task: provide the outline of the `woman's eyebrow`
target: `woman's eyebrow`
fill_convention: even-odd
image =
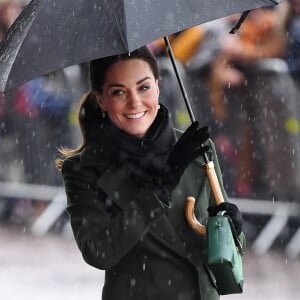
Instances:
[[[108,88],[117,87],[125,87],[125,85],[116,83],[111,83],[113,84],[110,84]]]
[[[123,84],[117,83],[113,83],[109,85],[109,88],[116,87],[123,87],[124,89],[125,85]],[[148,79],[152,79],[148,76],[145,77],[137,81],[136,84],[137,85]]]
[[[146,76],[146,77],[136,82],[138,83],[136,83],[137,85],[148,79],[152,79],[148,76]]]

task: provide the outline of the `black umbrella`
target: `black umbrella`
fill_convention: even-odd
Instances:
[[[0,91],[4,92],[34,78],[64,67],[89,61],[98,58],[132,51],[139,47],[157,39],[193,26],[235,13],[241,12],[260,7],[278,4],[279,0],[150,0],[32,0],[12,26],[0,46]]]

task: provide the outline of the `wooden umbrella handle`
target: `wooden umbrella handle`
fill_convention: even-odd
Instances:
[[[201,235],[205,236],[206,234],[206,226],[202,225],[197,219],[194,213],[195,199],[194,197],[190,196],[186,198],[185,215],[187,221],[190,227]]]
[[[218,178],[215,170],[213,161],[211,161],[205,164],[206,169],[206,173],[208,177],[209,182],[211,189],[215,202],[216,205],[218,205],[224,202],[224,198],[222,192]]]
[[[213,161],[209,162],[205,164],[206,169],[206,173],[208,177],[209,182],[212,192],[216,205],[218,205],[224,202],[224,199],[220,185],[216,174]],[[199,222],[194,214],[195,198],[189,195],[186,199],[185,214],[187,222],[190,226],[190,227],[201,235],[206,235],[206,227]]]

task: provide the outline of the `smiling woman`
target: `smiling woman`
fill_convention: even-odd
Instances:
[[[90,63],[90,75],[91,91],[82,98],[79,111],[79,121],[84,143],[76,150],[61,149],[64,158],[56,161],[58,167],[62,172],[68,202],[67,207],[75,239],[85,261],[96,268],[105,270],[105,280],[102,293],[102,300],[126,299],[159,299],[212,300],[219,299],[219,293],[205,265],[207,246],[205,237],[199,237],[187,224],[184,217],[184,198],[190,194],[197,195],[195,211],[200,222],[208,216],[207,209],[217,212],[200,157],[206,152],[214,162],[218,178],[222,182],[221,175],[213,143],[209,138],[208,126],[200,128],[196,121],[181,135],[175,130],[171,122],[167,108],[159,104],[159,90],[158,86],[159,72],[157,62],[146,46],[129,53],[95,60]],[[232,204],[228,203],[237,232],[241,233],[241,217],[237,208]],[[222,186],[222,190],[225,199],[226,195]]]
[[[158,83],[158,79],[154,77],[153,73],[148,63],[139,59],[131,59],[133,60],[118,61],[111,67],[107,73],[105,82],[103,85],[102,92],[96,92],[96,96],[99,104],[103,112],[107,112],[109,117],[113,123],[126,132],[141,138],[144,137],[147,131],[155,119],[159,107],[158,102],[159,92]]]

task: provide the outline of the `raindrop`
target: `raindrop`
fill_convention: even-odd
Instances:
[[[130,281],[130,286],[133,287],[136,285],[136,281],[135,278],[132,278]]]

